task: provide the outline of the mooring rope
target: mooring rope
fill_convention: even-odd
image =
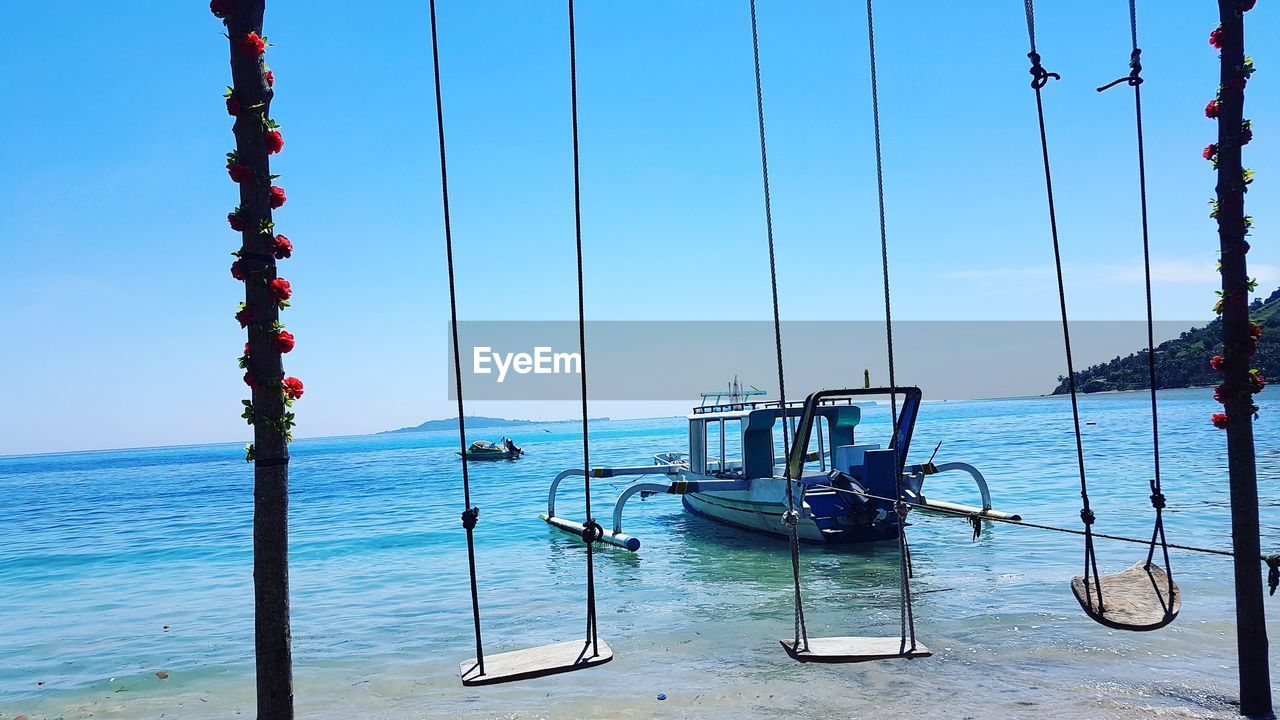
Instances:
[[[756,2],[750,0],[750,9],[759,136],[771,286],[776,355],[778,374],[781,422],[783,430],[783,454],[787,459],[784,473],[788,510],[784,517],[784,524],[788,526],[794,590],[794,635],[792,648],[795,652],[808,651],[809,647],[804,615],[800,576],[797,504],[793,487],[789,457],[791,444],[788,425],[779,303],[767,152]]]
[[[886,339],[893,433],[891,441],[895,450],[895,470],[897,474],[896,493],[902,497],[901,464],[906,458],[897,458],[897,437],[899,426],[896,399],[896,382],[890,294],[890,285],[887,244],[887,235],[880,117],[878,99],[878,83],[873,8],[873,0],[867,0],[867,15],[871,88],[876,166],[877,190],[885,315],[886,319]],[[906,507],[895,503],[899,524],[900,572],[900,625],[901,637],[904,644],[910,639],[910,649],[915,650],[916,642],[910,586],[911,569],[909,549],[906,533]]]
[[[574,214],[576,249],[578,328],[580,356],[580,371],[585,507],[583,538],[586,545],[587,587],[586,642],[595,656],[598,652],[597,614],[594,575],[594,543],[601,539],[604,531],[592,515],[589,449],[589,433],[585,328],[584,277],[581,211],[581,185],[576,58],[575,0],[568,0],[568,28],[570,63],[574,199]]]
[[[1026,19],[1030,41],[1031,83],[1035,96],[1048,206],[1067,369],[1067,377],[1071,403],[1082,506],[1080,516],[1085,529],[1084,572],[1086,599],[1091,604],[1090,594],[1096,589],[1098,597],[1098,611],[1103,612],[1103,602],[1091,527],[1096,517],[1089,504],[1080,419],[1064,283],[1045,118],[1041,92],[1050,79],[1060,79],[1060,75],[1044,70],[1036,45],[1034,9],[1033,0],[1025,0]],[[1091,576],[1095,587],[1091,590],[1089,583]]]
[[[1080,536],[1084,536],[1086,531],[984,514],[970,511],[944,507],[917,502],[903,501],[906,506],[933,512],[1002,523],[1011,525]],[[1235,558],[1235,554],[1231,551],[1176,543],[1167,543],[1168,548],[1190,552]],[[832,485],[816,485],[840,493],[888,502],[895,502],[892,498],[885,497],[866,492],[837,487]],[[1090,532],[1094,538],[1136,544],[1148,545],[1150,541],[1145,539],[1095,532]],[[1280,571],[1280,553],[1271,555],[1258,555],[1257,560]]]
[[[1098,93],[1124,82],[1134,89],[1140,209],[1141,220],[1148,351],[1148,369],[1152,426],[1153,468],[1154,474],[1149,483],[1155,516],[1147,560],[1147,566],[1152,563],[1157,544],[1162,548],[1164,564],[1168,585],[1168,597],[1172,598],[1174,586],[1163,519],[1166,498],[1162,491],[1159,442],[1157,395],[1157,379],[1153,322],[1153,311],[1148,212],[1141,91],[1142,79],[1141,52],[1138,41],[1136,0],[1129,0],[1129,14],[1131,41],[1130,74],[1098,88]]]
[[[450,321],[461,455],[464,498],[464,510],[461,516],[466,535],[477,666],[480,675],[484,675],[484,663],[475,552],[474,529],[478,521],[479,508],[472,505],[469,478],[462,377],[459,342],[454,264],[452,245],[451,220],[442,98],[437,16],[435,0],[429,0],[434,86],[437,121],[445,244],[448,275],[450,307]]]

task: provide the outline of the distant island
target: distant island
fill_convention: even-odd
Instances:
[[[480,416],[465,416],[465,422],[468,430],[477,429],[497,429],[529,425],[543,425],[572,423],[577,424],[582,421],[576,419],[570,420],[541,421],[537,420],[514,419]],[[383,431],[377,434],[403,433],[442,430],[456,430],[458,425],[458,418],[454,417],[449,419],[431,420],[424,422],[417,426],[407,427],[394,430]],[[610,420],[606,416],[597,418],[590,418],[588,422],[604,422]]]
[[[1157,346],[1156,358],[1157,388],[1162,389],[1213,386],[1220,382],[1220,375],[1209,367],[1209,359],[1222,351],[1220,317],[1201,328],[1195,328]],[[1086,393],[1148,389],[1149,371],[1145,350],[1077,371],[1074,376],[1078,390]],[[1263,329],[1252,365],[1266,378],[1280,377],[1280,320],[1273,320],[1280,311],[1280,288],[1265,299],[1256,298],[1250,306],[1250,318]],[[1067,394],[1069,390],[1066,377],[1060,375],[1053,395]]]

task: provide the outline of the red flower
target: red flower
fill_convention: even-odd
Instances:
[[[274,87],[274,74],[272,70],[267,70],[264,75],[268,87]]]
[[[247,227],[243,218],[237,213],[229,213],[227,216],[228,223],[233,231],[240,232],[244,231]]]
[[[235,318],[240,324],[241,328],[245,328],[256,319],[253,311],[247,307],[241,309],[236,313]]]
[[[274,246],[273,251],[276,259],[285,259],[291,257],[293,246],[290,240],[285,236],[281,235],[277,235],[274,240]]]
[[[280,330],[275,337],[275,345],[278,351],[282,353],[288,353],[295,347],[295,339],[294,335],[284,330]]]
[[[1213,160],[1218,152],[1218,145],[1215,143],[1205,147],[1202,153],[1202,157],[1207,160]]]
[[[284,146],[284,140],[281,133],[273,130],[266,133],[265,138],[265,143],[268,153],[279,153]]]
[[[1205,108],[1205,116],[1212,119],[1218,117],[1220,103],[1218,99],[1215,98],[1208,103]]]
[[[253,31],[240,38],[239,45],[241,51],[248,55],[259,56],[265,53],[266,41]]]
[[[1216,413],[1211,416],[1211,421],[1216,428],[1225,429],[1229,427],[1229,417],[1224,413]]]
[[[290,283],[286,280],[282,278],[275,278],[268,286],[269,292],[274,299],[278,301],[284,301],[289,299],[292,293]]]
[[[232,0],[211,0],[210,5],[210,10],[213,15],[221,19],[227,18],[233,12],[234,5]]]
[[[226,103],[227,111],[229,115],[234,117],[239,115],[241,108],[239,101],[232,97],[226,97]]]
[[[272,186],[270,189],[270,195],[269,202],[271,208],[276,209],[284,205],[287,199],[286,194],[283,188],[276,186]]]
[[[1223,404],[1225,404],[1229,393],[1227,385],[1224,383],[1215,388],[1213,397],[1216,402]]]
[[[1211,32],[1208,38],[1208,44],[1215,48],[1221,49],[1222,43],[1223,29],[1219,26]]]
[[[254,177],[254,171],[248,166],[238,162],[227,165],[228,174],[233,181],[239,184],[243,184],[251,181]]]
[[[1251,320],[1249,324],[1250,328],[1250,333],[1253,338],[1259,338],[1262,332],[1262,328]]]
[[[284,395],[293,400],[299,399],[304,394],[304,387],[302,382],[296,377],[287,377],[282,382]]]
[[[251,373],[246,371],[243,377],[245,384],[251,388],[257,389],[257,385]]]
[[[237,280],[243,281],[245,277],[242,260],[237,259],[232,264],[230,269],[232,277]]]
[[[1226,361],[1224,357],[1220,355],[1215,355],[1210,359],[1209,364],[1212,369],[1220,372],[1225,370],[1226,366]]]
[[[247,341],[244,346],[244,351],[243,356],[248,357],[250,353],[249,352],[249,344]]]

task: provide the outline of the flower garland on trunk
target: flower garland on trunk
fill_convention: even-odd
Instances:
[[[292,241],[284,235],[276,234],[274,222],[268,217],[254,218],[242,207],[238,207],[226,216],[230,230],[244,234],[256,226],[258,245],[267,244],[269,253],[252,252],[244,236],[240,248],[232,253],[231,276],[240,283],[261,285],[280,311],[289,306],[293,291],[290,281],[275,275],[274,261],[292,258],[294,247]],[[286,443],[291,441],[295,414],[286,410],[305,393],[301,379],[279,372],[277,377],[264,377],[258,363],[253,363],[248,341],[237,365],[244,371],[243,380],[252,392],[277,392],[285,409],[278,419],[266,417],[255,411],[253,399],[243,400],[243,417],[250,426],[261,422],[283,434]],[[283,151],[285,140],[278,124],[268,116],[268,102],[246,103],[230,85],[223,94],[227,113],[237,123],[255,123],[261,132],[261,143],[268,156]],[[287,201],[286,190],[274,184],[279,176],[256,171],[233,151],[226,154],[226,170],[230,179],[239,186],[260,189],[265,193],[265,206],[273,210],[282,207]],[[282,354],[293,351],[296,337],[286,330],[284,325],[271,318],[260,318],[253,308],[241,302],[234,317],[241,327],[250,331],[266,331],[271,341],[268,347]],[[258,60],[261,68],[261,81],[270,93],[275,81],[274,73],[261,60],[269,46],[267,39],[256,32],[248,32],[231,39],[234,51]],[[235,9],[234,0],[210,0],[210,12],[226,24]],[[246,446],[246,461],[255,460],[255,446],[251,443]]]
[[[1253,180],[1253,171],[1242,167],[1239,183],[1228,183],[1225,189],[1220,188],[1218,196],[1210,200],[1210,217],[1220,223],[1228,222],[1229,213],[1238,212],[1243,203],[1243,197]],[[1221,83],[1214,98],[1206,104],[1204,111],[1206,118],[1227,122],[1226,118],[1219,120],[1224,92],[1243,93],[1255,69],[1251,58],[1245,57],[1242,65],[1235,69],[1235,75]],[[1208,145],[1202,150],[1202,157],[1210,162],[1215,170],[1219,168],[1219,155],[1222,150],[1221,143],[1233,142],[1237,148],[1249,144],[1253,137],[1252,122],[1243,118],[1238,133],[1219,132],[1219,141]],[[1252,367],[1247,373],[1245,387],[1233,388],[1226,381],[1215,388],[1214,400],[1228,407],[1235,394],[1249,396],[1261,392],[1267,382],[1258,369]],[[1256,279],[1249,278],[1245,286],[1217,291],[1218,300],[1212,309],[1220,318],[1228,302],[1238,301],[1247,303],[1248,295],[1256,289]],[[1253,219],[1245,214],[1242,227],[1228,228],[1220,227],[1220,231],[1239,233],[1240,239],[1235,247],[1224,247],[1222,252],[1246,255],[1251,247],[1245,237],[1251,234]],[[1242,348],[1237,348],[1245,358],[1251,357],[1256,351],[1262,328],[1250,319],[1247,344]],[[1208,35],[1208,45],[1220,51],[1227,37],[1225,28],[1219,25]],[[1215,428],[1226,429],[1231,425],[1232,417],[1228,412],[1216,412],[1210,418]],[[1227,373],[1231,365],[1223,355],[1215,355],[1208,361],[1211,368],[1220,373]],[[1243,13],[1253,9],[1257,0],[1238,0],[1239,13]],[[1248,407],[1256,415],[1258,408],[1250,401]],[[1222,271],[1221,261],[1217,270]]]

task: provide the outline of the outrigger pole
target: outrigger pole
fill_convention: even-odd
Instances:
[[[1255,341],[1249,317],[1248,298],[1249,279],[1245,260],[1247,227],[1244,210],[1245,183],[1242,162],[1244,88],[1248,78],[1244,48],[1243,3],[1239,0],[1218,0],[1221,26],[1220,87],[1218,100],[1217,215],[1221,257],[1223,358],[1226,389],[1227,441],[1234,563],[1236,622],[1240,686],[1240,714],[1247,716],[1271,716],[1272,703],[1262,581],[1256,562],[1260,554],[1258,494],[1252,421],[1255,410],[1251,396],[1249,363]]]

